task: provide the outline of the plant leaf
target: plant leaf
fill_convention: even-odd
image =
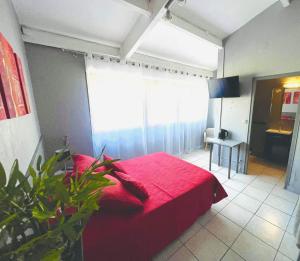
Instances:
[[[65,248],[59,248],[57,249],[52,249],[44,255],[44,257],[40,260],[43,261],[60,261],[61,259],[61,255],[64,249]]]
[[[19,169],[18,160],[15,160],[11,169],[11,171],[7,187],[9,193],[12,192],[12,191],[16,184],[18,179],[18,175]]]
[[[41,168],[41,171],[47,173],[48,176],[52,176],[54,173],[54,168],[56,164],[58,159],[61,155],[62,154],[54,154],[53,156],[48,159],[48,160],[44,162]]]
[[[55,212],[53,211],[51,212],[46,210],[44,211],[39,210],[36,206],[32,211],[32,216],[37,219],[41,222],[49,220],[51,218],[55,217]]]
[[[5,186],[6,184],[6,174],[3,166],[0,162],[0,188]]]
[[[74,229],[70,224],[69,226],[65,226],[63,230],[65,235],[67,236],[69,240],[74,241],[77,239],[78,235]]]
[[[3,226],[5,226],[15,219],[17,216],[17,214],[13,214],[11,215],[0,222],[0,228],[1,230]]]
[[[19,185],[18,186],[22,188],[26,193],[29,193],[31,191],[31,187],[29,183],[27,178],[26,178],[22,172],[18,171],[17,174],[18,179],[19,183]]]
[[[41,165],[42,157],[40,154],[38,157],[36,166],[38,171],[42,170],[41,169]]]

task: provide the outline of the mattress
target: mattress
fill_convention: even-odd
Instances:
[[[138,212],[117,214],[100,211],[92,216],[87,225],[83,234],[83,249],[85,261],[117,261],[121,260],[126,261],[142,261],[151,260],[153,256],[178,237],[201,215],[202,215],[215,203],[228,196],[218,180],[210,172],[165,153],[155,153],[145,156],[136,158],[121,162],[122,166],[126,172],[142,182],[148,191],[150,196],[144,203],[144,209]]]

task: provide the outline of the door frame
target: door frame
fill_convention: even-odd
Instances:
[[[251,134],[253,118],[254,104],[255,97],[257,85],[257,81],[262,80],[268,80],[286,77],[300,76],[300,72],[291,72],[293,73],[288,73],[280,74],[265,76],[254,77],[252,80],[252,87],[251,94],[250,109],[248,129],[247,142],[246,158],[245,167],[245,173],[249,174],[248,173],[249,158],[250,150]],[[300,103],[299,101],[293,132],[292,140],[290,149],[289,153],[289,157],[286,171],[285,188],[287,187],[291,177],[291,173],[294,159],[298,136],[300,128]]]

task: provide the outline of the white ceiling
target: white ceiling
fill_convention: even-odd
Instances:
[[[120,47],[137,22],[139,17],[144,14],[136,12],[136,8],[130,8],[131,5],[122,0],[12,0],[21,24],[26,26],[51,32],[102,43],[116,47]],[[204,29],[222,39],[228,36],[278,0],[187,0],[186,6],[173,5],[171,11],[179,17],[200,28]],[[213,70],[217,69],[217,62],[218,50],[216,46],[211,43],[175,27],[164,21],[161,21],[146,35],[138,49],[139,52],[168,60],[208,69]],[[127,2],[138,2],[133,0]],[[149,1],[147,0],[137,0],[140,1]]]
[[[218,56],[218,48],[214,45],[208,42],[183,31],[179,30],[171,24],[163,20],[162,20],[149,32],[138,50],[138,51],[148,55],[155,56],[159,58],[169,59],[177,62],[179,61],[188,65],[205,69],[214,70],[217,68]]]
[[[65,33],[76,36],[115,43],[119,44],[123,42],[131,29],[136,22],[139,16],[139,14],[121,4],[118,1],[108,0],[27,0],[12,0],[21,24],[26,25],[30,27],[47,30],[47,31]]]
[[[172,6],[172,11],[176,14],[186,19],[192,23],[205,29],[222,39],[223,39],[234,32],[252,19],[257,15],[279,0],[186,0],[186,5],[182,7],[177,5]]]

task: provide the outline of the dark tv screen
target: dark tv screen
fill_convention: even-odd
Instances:
[[[210,98],[219,98],[236,97],[240,97],[239,81],[239,77],[237,76],[232,76],[234,77],[229,77],[218,79],[212,79],[208,81],[209,93]]]

